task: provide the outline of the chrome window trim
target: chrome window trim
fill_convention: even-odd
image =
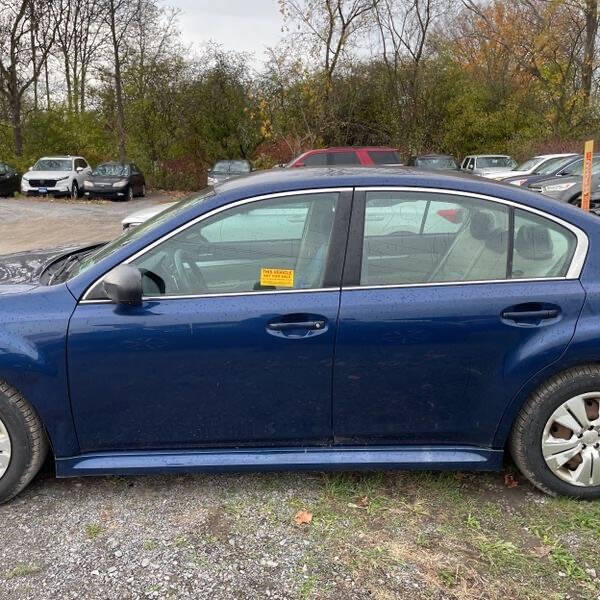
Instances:
[[[287,290],[271,290],[243,292],[204,294],[192,295],[148,296],[143,297],[143,301],[160,301],[180,299],[216,298],[265,295],[282,294],[307,293],[338,292],[342,289],[339,287],[329,287],[327,288],[301,289]],[[113,302],[107,299],[97,300],[81,300],[78,304],[88,304],[111,303]]]
[[[128,264],[175,235],[201,221],[231,208],[266,199],[324,193],[363,192],[416,192],[476,198],[509,206],[543,217],[566,228],[576,236],[577,244],[566,276],[559,277],[465,281],[431,282],[404,284],[387,284],[371,286],[345,286],[341,287],[292,290],[271,290],[247,292],[162,296],[144,296],[142,300],[153,301],[162,300],[266,295],[334,291],[344,291],[461,285],[471,285],[495,283],[525,283],[530,282],[575,280],[579,278],[585,262],[589,246],[589,240],[586,233],[578,227],[560,218],[540,210],[512,201],[483,194],[448,189],[408,186],[356,186],[358,187],[314,188],[267,194],[240,200],[217,208],[194,219],[165,235],[119,264]],[[113,302],[106,299],[88,299],[87,295],[106,276],[106,272],[89,286],[78,304],[100,304]]]
[[[353,192],[353,187],[340,187],[336,188],[314,188],[266,194],[236,201],[216,208],[195,218],[163,236],[114,267],[124,264],[128,264],[174,236],[201,221],[232,208],[259,201],[276,198],[291,197],[301,195],[311,195],[325,193],[336,193]],[[260,295],[265,294],[302,292],[340,290],[337,288],[317,288],[305,290],[271,290],[251,292],[244,292],[225,294],[206,294],[179,296],[173,296],[143,297],[143,300],[164,299],[174,299],[250,295]],[[108,274],[105,273],[88,286],[79,303],[110,303],[110,300],[102,299],[88,299],[88,295],[102,280]]]
[[[483,194],[437,188],[428,188],[408,186],[363,186],[354,188],[356,191],[369,192],[385,191],[432,193],[475,198],[510,206],[543,217],[560,225],[572,232],[576,236],[577,244],[569,268],[565,277],[553,278],[536,278],[519,280],[515,279],[505,280],[488,280],[487,283],[494,283],[506,281],[527,281],[570,280],[579,278],[585,262],[589,246],[589,240],[587,234],[578,227],[556,216],[535,208],[512,201]],[[472,282],[441,282],[447,285],[452,284],[456,285],[474,283]],[[402,286],[429,285],[424,283],[421,284],[399,284]],[[399,287],[393,284],[389,287]],[[433,285],[440,285],[438,282]]]
[[[361,290],[384,289],[409,288],[429,287],[477,285],[494,283],[495,284],[525,283],[542,282],[567,281],[573,280],[566,277],[550,277],[548,278],[533,278],[511,279],[478,280],[454,282],[456,281],[442,282],[431,282],[403,284],[387,284],[367,286],[346,286],[342,287],[342,291],[354,291]]]

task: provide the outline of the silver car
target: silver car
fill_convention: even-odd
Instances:
[[[470,173],[488,178],[492,178],[497,173],[513,169],[518,165],[512,157],[505,155],[490,154],[488,155],[470,155],[465,157],[461,164],[461,170]]]

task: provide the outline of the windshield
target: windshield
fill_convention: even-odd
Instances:
[[[74,263],[65,280],[82,273],[130,243],[138,239],[153,229],[194,205],[204,201],[215,194],[213,188],[206,188],[198,195],[194,195],[182,200],[136,227],[128,229],[125,233],[91,253],[78,263]]]
[[[420,157],[415,160],[415,166],[427,168],[432,169],[458,169],[457,165],[453,159],[450,157],[439,156],[441,157]]]
[[[10,171],[9,167],[5,164],[4,163],[0,163],[0,174],[2,174],[2,175],[7,173]]]
[[[216,162],[212,170],[213,172],[218,173],[228,173],[232,172],[239,173],[249,173],[251,169],[249,162],[245,160],[224,160]]]
[[[129,176],[129,166],[125,164],[119,163],[106,163],[97,166],[93,171],[91,175],[104,176]]]
[[[561,157],[549,159],[540,164],[535,170],[533,174],[540,175],[553,174],[559,169],[573,161],[573,156],[568,157]]]
[[[510,157],[504,156],[491,156],[487,157],[478,157],[476,160],[476,169],[495,168],[499,168],[514,169],[514,161]]]
[[[544,162],[544,159],[539,157],[535,157],[526,161],[518,166],[515,170],[520,171],[528,171],[534,168],[539,164]]]
[[[33,168],[34,171],[72,171],[72,159],[42,159],[37,162]]]

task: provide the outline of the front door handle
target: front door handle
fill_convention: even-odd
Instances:
[[[530,320],[542,320],[556,318],[561,312],[557,309],[542,309],[540,310],[508,311],[502,311],[502,319],[517,321]]]
[[[316,330],[322,330],[325,326],[325,321],[321,320],[309,320],[311,321],[288,322],[282,322],[270,323],[268,326],[269,329],[276,331],[287,331],[295,329]]]

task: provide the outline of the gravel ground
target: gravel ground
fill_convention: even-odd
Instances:
[[[99,200],[84,200],[29,198],[19,196],[12,198],[0,198],[0,255],[15,252],[74,246],[109,240],[119,234],[122,228],[120,221],[129,214],[156,204],[173,201],[173,197],[157,192],[149,194],[146,198],[137,198],[129,202],[115,202]]]

